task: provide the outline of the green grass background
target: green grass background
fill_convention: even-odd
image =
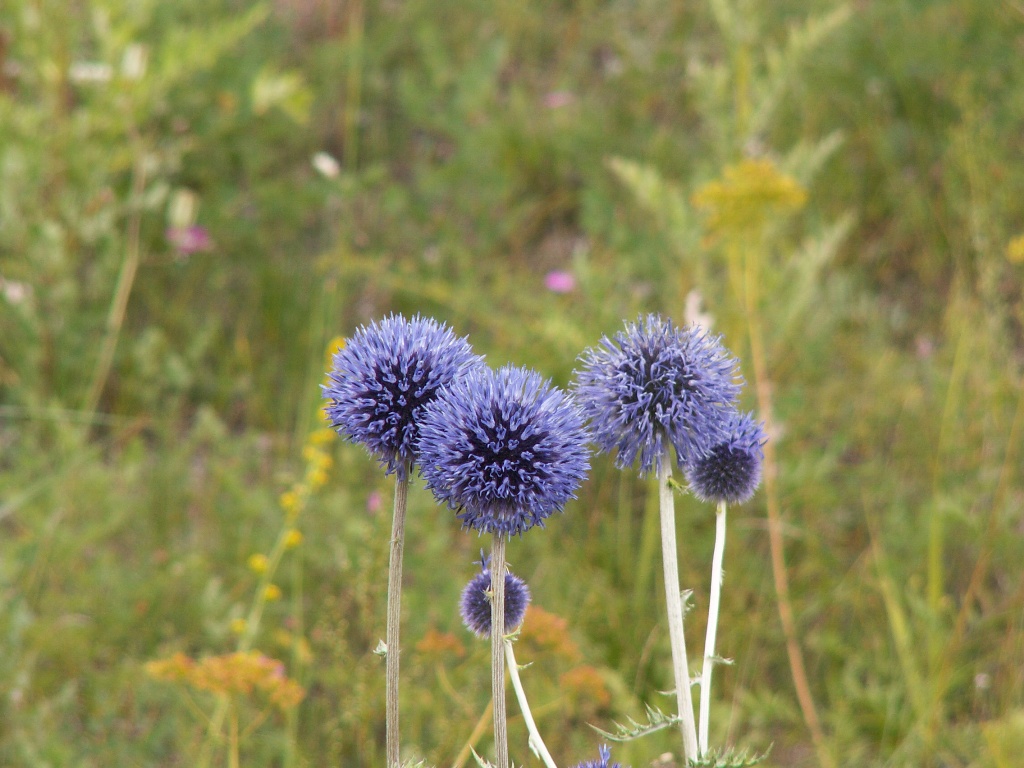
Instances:
[[[816,751],[795,694],[771,571],[764,492],[731,513],[718,651],[736,662],[717,671],[711,742],[770,752],[765,766],[1015,766],[1024,745],[1024,391],[1024,265],[1011,244],[1024,232],[1024,5],[1016,0],[736,0],[668,1],[292,0],[4,0],[0,15],[0,766],[193,766],[205,732],[187,697],[208,715],[214,699],[146,676],[144,663],[180,651],[196,657],[234,650],[231,622],[244,614],[259,581],[246,560],[270,550],[283,524],[279,496],[303,476],[302,446],[316,427],[327,342],[393,310],[447,321],[493,364],[528,364],[565,386],[582,350],[644,311],[683,319],[687,295],[695,289],[746,372],[745,408],[771,400],[776,484],[796,626],[826,744]],[[651,485],[602,457],[567,513],[509,545],[509,558],[564,643],[522,642],[518,655],[540,728],[560,766],[596,757],[599,728],[642,715],[644,703],[671,709],[671,678]],[[383,662],[371,652],[383,633],[391,484],[359,447],[333,443],[330,478],[299,517],[304,543],[285,553],[255,647],[283,661],[308,694],[293,717],[271,716],[242,738],[241,765],[368,766],[383,763]],[[411,494],[404,607],[403,755],[450,766],[488,705],[488,651],[461,627],[455,605],[481,545],[416,483]],[[767,159],[808,191],[801,210],[751,206],[763,219],[754,230],[714,237],[691,195],[747,157]],[[695,590],[689,646],[702,647],[714,511],[685,497],[678,502],[682,584]],[[614,748],[615,759],[639,768],[681,748],[674,730]],[[212,237],[211,250],[182,256],[165,237],[169,225],[195,219]],[[511,722],[513,760],[533,766],[521,720]],[[570,270],[577,288],[559,295],[543,287],[548,271]],[[313,169],[317,151],[338,160],[335,176]],[[458,642],[438,649],[430,633],[451,633]]]

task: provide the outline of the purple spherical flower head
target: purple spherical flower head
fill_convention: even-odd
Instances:
[[[599,346],[588,349],[581,356],[582,370],[577,373],[576,393],[595,433],[596,443],[606,452],[616,451],[618,467],[631,466],[639,455],[641,474],[660,469],[665,437],[674,446],[680,466],[704,454],[723,437],[724,426],[741,387],[736,362],[721,344],[719,337],[710,336],[698,326],[675,328],[670,321],[650,314],[616,334],[614,341],[603,337]]]
[[[426,407],[420,428],[420,467],[426,483],[437,499],[456,511],[463,525],[482,533],[521,534],[562,508],[574,495],[589,469],[588,439],[582,413],[570,396],[553,387],[534,371],[507,365],[496,372],[488,368],[475,369],[457,381]]]
[[[323,387],[323,397],[329,401],[325,409],[332,426],[346,438],[362,444],[386,466],[386,475],[397,471],[404,480],[405,464],[416,461],[416,445],[423,408],[458,377],[470,369],[483,366],[482,358],[474,354],[465,338],[457,338],[449,327],[417,315],[411,321],[398,314],[357,329],[345,347],[335,354],[329,384]]]
[[[700,500],[712,502],[743,503],[752,497],[761,480],[763,457],[763,446],[766,440],[763,424],[755,422],[751,413],[741,414],[737,412],[727,422],[725,439],[715,445],[709,453],[686,466],[686,476],[692,491]]]
[[[485,638],[490,636],[492,625],[490,593],[492,578],[485,555],[481,559],[482,570],[467,584],[462,593],[460,601],[460,613],[466,627],[480,637]],[[507,634],[515,630],[522,622],[531,597],[530,589],[523,580],[506,569],[504,603],[505,612],[504,621],[504,633]]]
[[[600,759],[595,761],[584,761],[571,768],[621,768],[620,763],[609,764],[610,758],[610,748],[606,745],[601,745],[599,748]]]

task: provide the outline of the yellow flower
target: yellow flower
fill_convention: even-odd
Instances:
[[[325,367],[328,371],[333,367],[333,356],[346,347],[346,337],[340,336],[336,336],[329,341],[326,348],[325,361]]]
[[[1024,264],[1024,234],[1012,238],[1007,246],[1006,252],[1006,256],[1009,261],[1013,263]]]
[[[267,556],[261,553],[254,553],[248,558],[247,563],[249,568],[256,573],[262,573],[266,571],[269,563]]]
[[[327,472],[323,468],[311,468],[306,475],[306,480],[311,488],[315,490],[325,485],[329,477]]]
[[[744,234],[756,230],[764,224],[770,214],[776,211],[798,210],[806,203],[807,193],[795,179],[784,174],[769,159],[745,159],[739,163],[725,168],[722,179],[707,183],[693,194],[691,201],[694,206],[708,211],[707,227],[711,234]]]
[[[230,622],[230,628],[233,633],[237,635],[241,635],[246,631],[248,624],[247,620],[243,618],[237,617]]]
[[[144,666],[146,673],[155,679],[172,681],[185,679],[195,665],[194,660],[179,652],[165,659],[149,661]]]
[[[324,427],[316,430],[311,433],[308,439],[308,444],[318,446],[327,444],[333,441],[338,434],[333,429]]]
[[[264,594],[266,601],[275,601],[281,598],[282,592],[280,588],[275,584],[269,584],[266,588]]]
[[[300,495],[294,488],[281,494],[279,501],[280,505],[285,512],[291,515],[297,514],[300,509]]]
[[[293,528],[287,531],[284,543],[286,548],[290,549],[298,546],[303,541],[303,534],[298,530]]]
[[[273,632],[272,638],[275,644],[284,649],[292,651],[295,662],[302,665],[306,665],[312,662],[313,658],[313,652],[307,640],[302,636],[294,634],[283,629],[279,629]]]

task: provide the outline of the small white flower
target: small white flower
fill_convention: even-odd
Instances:
[[[31,288],[24,283],[6,280],[0,276],[0,293],[9,304],[16,305],[23,303],[29,296],[31,292]]]
[[[132,43],[125,50],[122,58],[121,67],[121,73],[124,78],[134,81],[140,80],[144,75],[146,70],[148,59],[148,51],[145,45],[137,43]]]
[[[699,291],[695,289],[689,292],[686,297],[684,315],[686,322],[701,326],[704,330],[709,331],[712,329],[714,322],[713,316],[709,313],[700,311],[703,302],[703,298]]]
[[[340,173],[340,166],[337,160],[332,156],[326,152],[320,151],[313,155],[311,162],[316,171],[326,178],[332,179],[337,177]]]
[[[112,79],[113,71],[112,67],[108,64],[100,62],[89,62],[81,61],[72,63],[69,68],[68,77],[71,82],[81,84],[96,84],[108,82]]]

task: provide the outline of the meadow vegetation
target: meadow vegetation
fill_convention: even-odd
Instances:
[[[711,742],[770,752],[764,766],[1010,768],[1024,749],[1024,251],[1024,4],[1013,0],[710,0],[696,3],[439,0],[273,0],[5,0],[0,18],[0,766],[221,766],[232,753],[246,766],[378,766],[384,763],[384,663],[373,652],[384,632],[392,483],[365,452],[324,430],[320,386],[339,338],[392,311],[435,317],[469,339],[491,365],[523,364],[566,386],[583,349],[649,311],[683,322],[703,314],[744,366],[744,407],[769,422],[765,484],[750,503],[733,509],[717,649],[736,663],[716,669]],[[508,544],[508,560],[534,594],[516,650],[538,725],[559,766],[594,758],[600,729],[674,704],[658,557],[657,487],[599,455],[577,498],[542,531]],[[477,571],[481,544],[415,480],[409,495],[403,607],[402,755],[438,766],[472,764],[468,746],[488,751],[489,648],[461,626],[458,593]],[[714,507],[678,498],[680,580],[697,602],[686,631],[700,647],[714,531]],[[614,748],[614,760],[639,768],[680,747],[670,729]],[[509,739],[515,764],[534,765],[522,719],[510,718]]]

